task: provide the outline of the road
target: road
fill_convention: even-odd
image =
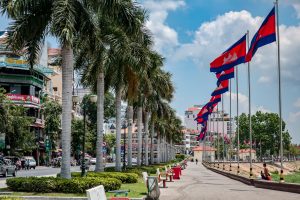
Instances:
[[[234,199],[243,200],[299,200],[300,196],[299,194],[278,191],[256,188],[228,178],[204,168],[199,162],[197,166],[195,163],[188,163],[188,168],[182,171],[183,175],[180,180],[175,180],[175,182],[167,183],[167,189],[161,189],[161,195],[160,199],[165,200],[180,200],[184,199],[193,200],[236,200]]]
[[[40,166],[42,167],[36,167],[36,169],[26,170],[21,170],[17,172],[17,177],[21,177],[40,176],[56,176],[56,174],[60,172],[60,168],[46,167]],[[5,177],[0,177],[0,188],[2,188],[6,187],[6,179],[12,177],[3,178]],[[81,171],[79,166],[74,166],[76,167],[71,167],[71,172]],[[106,167],[110,167],[116,165],[113,163],[106,163]],[[93,171],[95,167],[95,165],[91,165],[90,170]]]

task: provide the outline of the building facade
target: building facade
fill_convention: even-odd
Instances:
[[[30,128],[31,132],[35,135],[35,141],[37,145],[37,149],[33,151],[33,155],[38,162],[39,160],[39,153],[45,151],[45,147],[44,143],[45,139],[44,134],[44,121],[43,116],[41,112],[42,100],[43,95],[47,94],[51,91],[49,87],[50,75],[54,72],[46,66],[43,66],[39,64],[33,66],[32,70],[24,57],[24,51],[15,52],[8,48],[7,49],[6,40],[7,32],[0,32],[0,87],[5,88],[6,95],[11,102],[17,105],[21,105],[27,108],[27,115],[34,118],[34,122],[32,123]],[[6,143],[6,147],[10,146]]]

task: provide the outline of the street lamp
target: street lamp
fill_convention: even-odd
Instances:
[[[82,107],[83,107],[83,114],[84,120],[83,118],[84,126],[83,138],[82,145],[82,155],[81,170],[81,175],[83,178],[86,174],[85,169],[86,169],[85,162],[85,147],[86,131],[86,104],[84,103]],[[96,103],[97,101],[97,96],[95,95],[90,95],[88,100],[93,103]],[[75,95],[73,95],[72,100],[75,105],[79,103],[79,97]]]
[[[123,121],[122,129],[124,129],[123,136],[123,143],[124,147],[123,154],[123,171],[127,170],[126,169],[126,130],[127,126],[126,124],[126,120]]]

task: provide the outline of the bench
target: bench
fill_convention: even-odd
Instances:
[[[169,181],[172,182],[173,180],[172,181],[174,174],[172,168],[170,167],[165,166],[165,171],[167,180],[169,177]]]
[[[103,185],[101,185],[90,189],[86,191],[88,199],[89,200],[107,200],[105,192]],[[125,194],[127,197],[129,190],[115,190],[113,191],[108,191],[111,193],[115,193],[114,197],[111,197],[110,200],[129,200],[129,198],[125,197],[117,197],[118,195],[126,193]]]
[[[161,173],[158,167],[157,170],[157,174],[156,172],[158,179],[158,183],[160,186],[162,182],[163,188],[166,188],[166,184],[167,178],[165,173]]]

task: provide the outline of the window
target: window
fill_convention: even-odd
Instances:
[[[57,87],[53,87],[53,89],[56,93],[57,91]]]

